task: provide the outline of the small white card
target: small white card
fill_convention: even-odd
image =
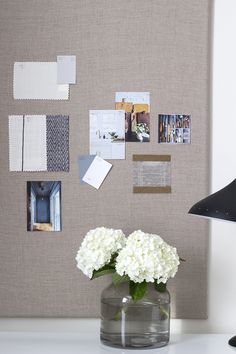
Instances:
[[[75,84],[76,82],[76,56],[74,55],[69,56],[67,55],[64,56],[60,55],[61,56],[57,56],[57,83],[60,84]]]
[[[99,188],[103,182],[111,168],[112,168],[112,164],[104,160],[100,157],[96,156],[85,174],[82,180],[97,189],[99,189]]]

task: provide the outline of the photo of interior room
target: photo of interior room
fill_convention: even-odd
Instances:
[[[57,181],[36,181],[32,182],[27,182],[27,231],[61,231],[61,182]]]
[[[125,141],[130,142],[150,142],[150,92],[116,92],[116,101],[115,106],[117,110],[125,110]]]

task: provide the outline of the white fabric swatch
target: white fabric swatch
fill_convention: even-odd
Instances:
[[[26,171],[47,171],[47,158],[46,135],[46,115],[26,115],[24,118],[24,147],[23,170]]]
[[[59,55],[61,56],[57,56],[57,83],[60,84],[75,84],[76,82],[76,56],[74,55],[68,56],[70,55]]]
[[[57,85],[57,62],[16,62],[14,65],[14,74],[13,93],[14,99],[35,99],[64,100],[68,100],[69,96],[69,84],[61,85]]]
[[[21,115],[12,115],[10,116],[9,117],[9,170],[12,171],[22,171],[22,152],[23,130],[23,116]]]
[[[111,168],[112,168],[112,164],[104,160],[100,157],[96,156],[87,171],[82,179],[85,182],[97,189],[99,189],[99,188],[103,182]]]

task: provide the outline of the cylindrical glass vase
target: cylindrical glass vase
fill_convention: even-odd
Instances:
[[[148,283],[148,288],[144,297],[136,302],[134,302],[129,294],[129,282],[116,285],[112,284],[103,290],[101,297],[101,319],[100,338],[102,343],[114,347],[118,347],[134,349],[143,348],[155,348],[167,345],[169,341],[170,323],[170,296],[168,291],[158,292],[152,283]]]

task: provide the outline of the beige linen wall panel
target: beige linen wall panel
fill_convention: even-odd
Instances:
[[[209,157],[209,50],[210,43],[209,22],[211,17],[210,0],[6,0],[0,0],[0,78],[0,117],[1,121],[0,138],[1,193],[0,286],[0,316],[13,316],[94,317],[99,315],[99,292],[109,280],[101,279],[91,282],[77,270],[74,258],[83,236],[89,229],[99,226],[122,228],[127,234],[136,229],[159,234],[178,248],[181,256],[186,259],[175,279],[169,282],[172,296],[172,316],[179,318],[206,318],[208,226],[207,221],[187,215],[188,207],[208,193]],[[115,91],[149,91],[151,95],[151,143],[126,143],[126,161],[112,161],[114,167],[99,191],[79,183],[76,161],[78,154],[87,154],[89,150],[89,109],[115,109]],[[8,118],[9,114],[61,114],[70,116],[70,173],[10,173],[8,165]],[[58,54],[73,54],[77,56],[77,85],[70,85],[70,101],[41,101],[13,100],[13,65],[15,61],[55,61]],[[62,231],[53,233],[32,233],[26,231],[26,180],[62,180]],[[132,194],[132,154],[170,154],[172,167],[172,194]],[[169,146],[157,144],[157,116],[161,113],[192,114],[192,145]]]

